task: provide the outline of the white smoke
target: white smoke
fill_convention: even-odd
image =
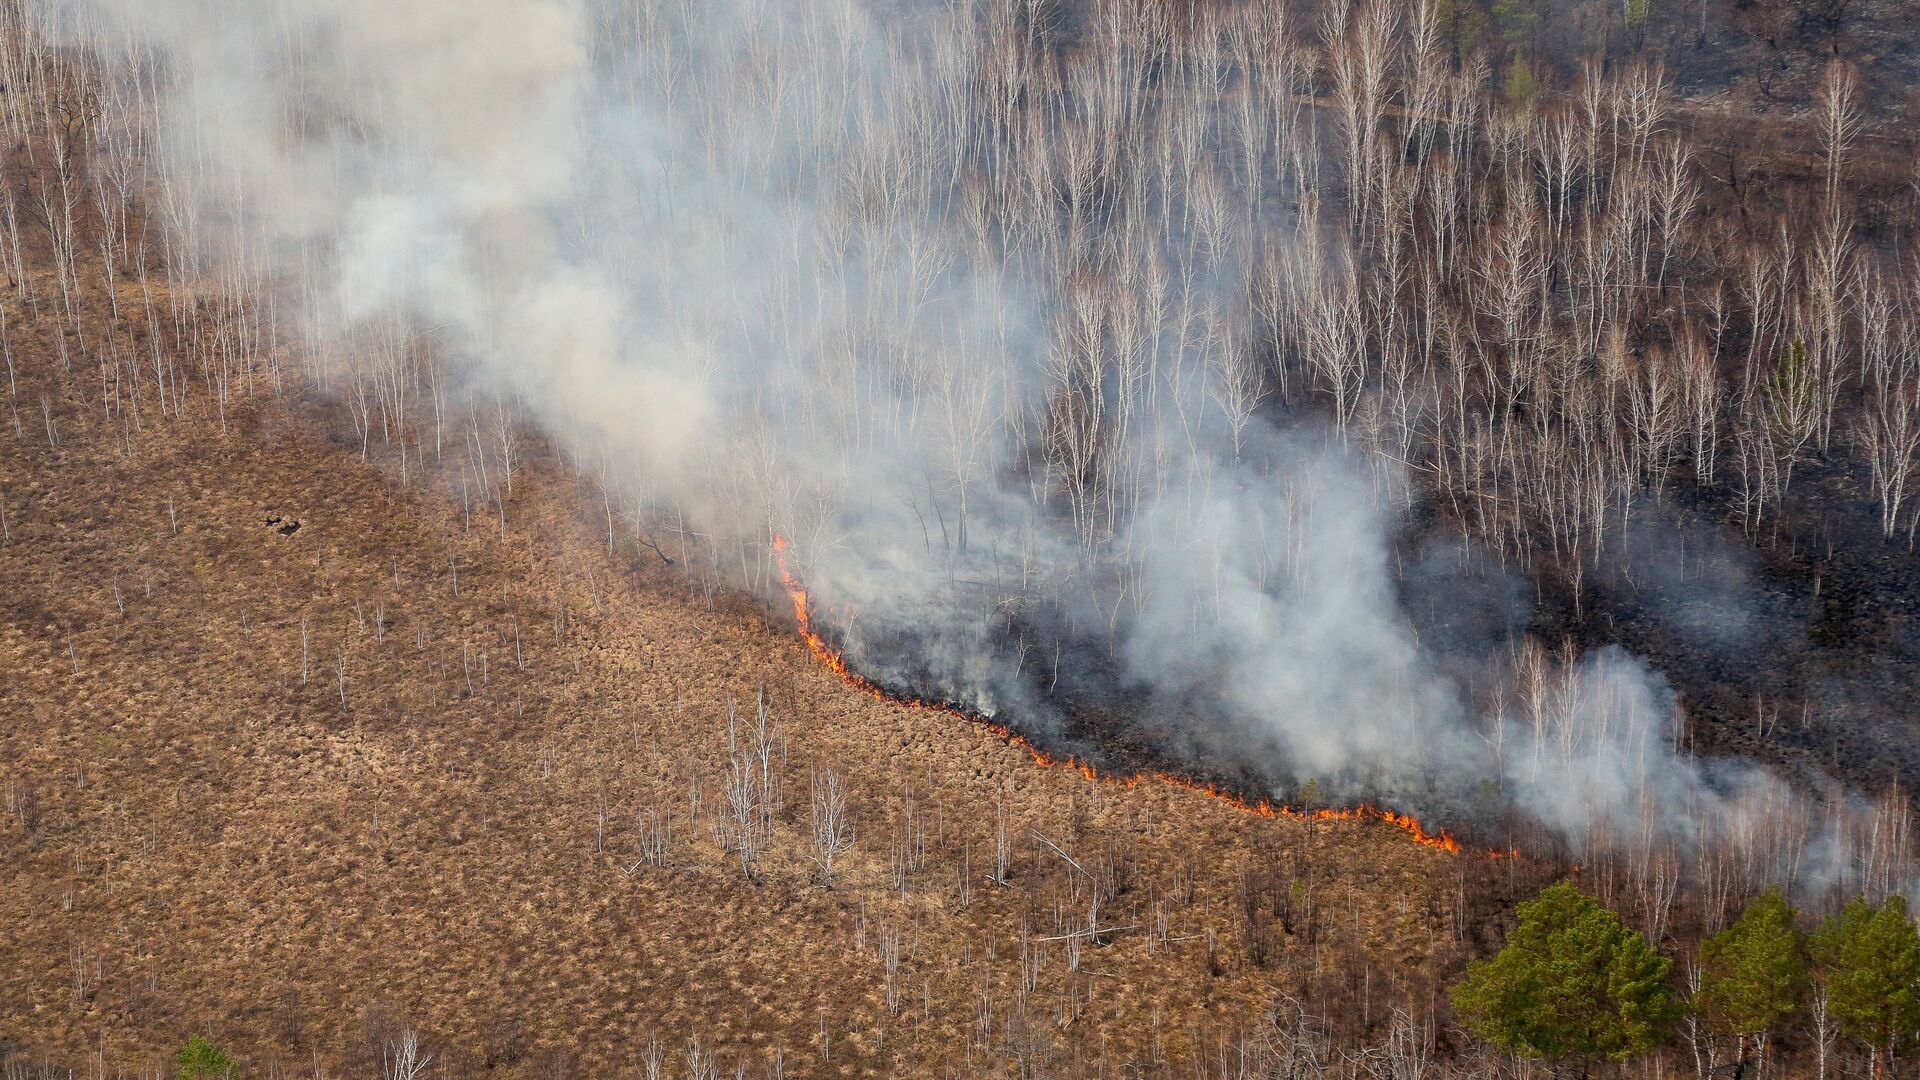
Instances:
[[[1657,674],[1618,652],[1535,670],[1537,693],[1483,709],[1438,669],[1400,609],[1391,558],[1395,469],[1323,431],[1275,430],[1273,352],[1314,347],[1332,361],[1365,347],[1354,325],[1270,326],[1260,297],[1343,272],[1295,224],[1294,197],[1318,184],[1314,165],[1289,157],[1267,134],[1295,123],[1290,84],[1254,101],[1140,87],[1209,75],[1165,67],[1164,41],[1100,6],[1097,59],[1068,63],[1012,2],[867,4],[847,0],[66,0],[58,31],[101,56],[118,109],[148,121],[160,144],[149,179],[175,262],[190,273],[268,282],[291,329],[332,379],[382,379],[367,359],[397,335],[432,351],[460,382],[431,395],[510,403],[577,459],[591,461],[636,514],[682,521],[737,583],[765,587],[771,535],[793,536],[821,616],[870,675],[933,690],[1044,736],[1054,731],[1057,664],[1105,657],[1115,687],[1175,746],[1257,762],[1264,774],[1419,806],[1457,807],[1488,783],[1576,843],[1596,826],[1686,843],[1777,793],[1771,776],[1711,774],[1674,749],[1674,699]],[[1041,99],[1072,101],[1071,115],[1048,114]],[[1274,59],[1241,58],[1250,79]]]

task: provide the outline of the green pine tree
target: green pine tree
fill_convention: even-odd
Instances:
[[[1713,1030],[1738,1039],[1737,1067],[1743,1069],[1750,1049],[1764,1046],[1769,1033],[1801,1009],[1809,987],[1805,936],[1796,922],[1794,911],[1777,888],[1771,888],[1752,901],[1734,924],[1705,941],[1700,948],[1700,984],[1693,1003]]]
[[[1487,15],[1476,0],[1436,0],[1435,16],[1443,37],[1451,46],[1455,59],[1462,61],[1476,51],[1485,47],[1489,24]]]
[[[1762,384],[1770,431],[1778,454],[1784,458],[1791,458],[1799,454],[1816,433],[1820,406],[1818,376],[1804,342],[1797,340],[1789,345],[1775,369]]]
[[[1565,882],[1552,886],[1518,909],[1518,923],[1504,947],[1493,959],[1474,962],[1451,994],[1455,1011],[1469,1030],[1513,1055],[1579,1065],[1584,1073],[1600,1060],[1621,1060],[1660,1046],[1683,1010],[1667,980],[1672,962],[1658,954],[1641,934],[1624,926],[1615,914]]]
[[[1518,49],[1530,42],[1541,17],[1537,0],[1493,0],[1491,11],[1493,22],[1499,33],[1509,46]]]
[[[176,1055],[179,1080],[230,1080],[238,1074],[230,1057],[218,1049],[202,1036],[193,1036]]]
[[[1323,796],[1316,779],[1308,778],[1297,794],[1297,800],[1302,808],[1311,810],[1317,808],[1321,805]]]
[[[1508,103],[1520,108],[1530,108],[1539,94],[1531,66],[1524,57],[1516,55],[1509,67],[1505,80],[1504,93]]]
[[[1869,1047],[1873,1061],[1873,1076],[1880,1078],[1893,1054],[1913,1045],[1920,1026],[1920,935],[1909,916],[1905,898],[1895,895],[1876,906],[1859,897],[1849,902],[1839,914],[1825,921],[1812,937],[1813,951],[1827,992],[1831,1013],[1844,1033]]]

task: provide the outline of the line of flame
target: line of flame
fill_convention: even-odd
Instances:
[[[775,534],[773,550],[781,582],[790,599],[801,636],[816,659],[847,684],[869,696],[899,706],[942,714],[982,729],[1027,752],[1040,766],[1075,770],[1091,782],[1120,785],[1130,789],[1145,781],[1194,792],[1248,814],[1268,818],[1283,817],[1308,821],[1373,820],[1400,828],[1417,844],[1455,854],[1464,852],[1464,846],[1445,829],[1431,830],[1413,816],[1368,804],[1341,809],[1297,809],[1263,799],[1256,801],[1215,785],[1161,771],[1128,775],[1106,772],[1073,757],[1058,759],[1017,732],[949,705],[891,692],[850,669],[843,656],[814,629],[807,591],[788,566],[786,537]],[[1513,857],[1518,851],[1493,850],[1486,853],[1495,857]]]

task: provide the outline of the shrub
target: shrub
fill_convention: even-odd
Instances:
[[[176,1056],[179,1080],[226,1080],[239,1075],[230,1057],[201,1036],[194,1036],[188,1040]]]

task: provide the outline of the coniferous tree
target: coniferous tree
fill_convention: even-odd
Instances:
[[[1875,1080],[1885,1075],[1890,1060],[1903,1049],[1912,1046],[1920,1029],[1920,935],[1909,916],[1905,898],[1894,894],[1877,906],[1857,897],[1821,926],[1813,936],[1813,949],[1828,996],[1831,1013],[1844,1033],[1869,1048]]]
[[[230,1057],[202,1036],[193,1036],[176,1055],[177,1075],[180,1080],[232,1080],[238,1073]]]
[[[1453,1007],[1469,1030],[1513,1055],[1579,1065],[1583,1075],[1598,1061],[1625,1059],[1660,1046],[1683,1009],[1667,981],[1672,961],[1660,956],[1641,934],[1624,926],[1617,915],[1565,882],[1552,886],[1518,909],[1518,923],[1504,948],[1493,959],[1474,962],[1452,994]]]
[[[1770,888],[1752,901],[1733,925],[1703,942],[1700,951],[1700,983],[1694,1004],[1714,1032],[1737,1039],[1735,1077],[1744,1075],[1750,1050],[1765,1048],[1770,1033],[1802,1008],[1809,985],[1805,935],[1795,921],[1794,911],[1777,888]]]

